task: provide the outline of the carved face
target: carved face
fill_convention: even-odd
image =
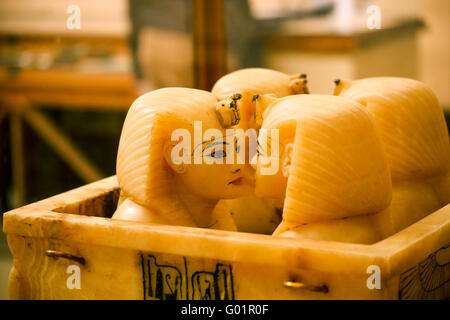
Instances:
[[[264,135],[266,133],[260,133],[258,144],[257,154],[252,159],[251,164],[255,171],[255,194],[259,197],[275,198],[280,200],[284,200],[287,183],[292,156],[292,152],[295,132],[292,132],[292,135],[288,136],[284,135],[279,136],[279,130],[275,137],[273,134]]]
[[[240,159],[242,155],[239,144],[234,143],[232,139],[218,138],[214,138],[209,139],[205,139],[200,143],[194,144],[194,140],[192,137],[193,148],[191,154],[190,164],[175,164],[173,160],[168,153],[165,156],[166,160],[176,175],[176,177],[184,186],[188,190],[197,196],[209,199],[228,199],[241,197],[250,193],[253,183],[253,179],[250,166]],[[227,163],[227,155],[231,150],[234,157],[231,163]],[[171,154],[173,149],[169,148]]]
[[[267,152],[261,149],[261,153],[273,154],[274,146],[279,147],[279,157],[271,157],[272,162],[279,160],[279,171],[272,177],[263,175],[262,157],[256,161],[256,190],[258,195],[284,197],[283,219],[300,224],[316,222],[322,220],[343,218],[378,212],[385,209],[390,204],[392,187],[386,158],[374,120],[364,107],[347,99],[323,95],[294,95],[276,100],[263,118],[263,123],[259,135],[260,145],[264,147],[264,130],[279,129],[278,145],[273,133],[268,134]]]

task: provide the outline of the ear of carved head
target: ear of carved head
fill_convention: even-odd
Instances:
[[[170,141],[166,141],[163,148],[164,156],[165,160],[171,169],[175,172],[179,174],[185,172],[186,168],[184,164],[179,157],[174,157],[173,155],[173,151],[176,145],[174,142]]]
[[[285,145],[282,157],[282,172],[283,176],[287,178],[289,175],[289,173],[292,161],[293,155],[293,148],[294,144],[291,142]]]

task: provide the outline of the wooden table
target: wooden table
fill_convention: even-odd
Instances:
[[[25,183],[24,158],[27,154],[23,144],[22,133],[22,127],[24,122],[34,129],[39,136],[52,147],[83,181],[87,183],[101,179],[104,175],[100,169],[96,168],[68,137],[49,119],[38,108],[50,108],[54,107],[75,110],[107,110],[126,111],[137,96],[135,82],[132,73],[113,73],[97,74],[79,73],[69,69],[41,71],[37,70],[23,70],[16,73],[12,73],[5,69],[0,69],[0,122],[8,116],[10,120],[10,131],[13,189],[13,200],[14,206],[20,206],[24,204],[25,194]]]

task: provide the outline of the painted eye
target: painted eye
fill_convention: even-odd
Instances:
[[[215,151],[211,152],[210,156],[217,159],[222,158],[226,156],[226,152],[223,150],[213,150]]]

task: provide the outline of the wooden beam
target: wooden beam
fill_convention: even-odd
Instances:
[[[225,5],[223,0],[193,0],[193,30],[194,52],[194,70],[197,88],[209,91],[217,80],[225,74],[226,55],[225,34]]]
[[[7,114],[8,110],[7,112],[6,106],[5,108],[4,106],[0,104],[0,125],[5,118],[6,118]]]
[[[14,207],[19,207],[25,204],[25,171],[23,145],[23,130],[22,121],[19,113],[13,112],[9,112],[10,124],[11,161],[12,171],[13,193],[12,201]]]
[[[104,176],[101,171],[94,167],[76,146],[70,141],[68,137],[62,132],[45,116],[40,112],[30,107],[23,111],[23,117],[27,122],[65,161],[86,183],[92,182],[100,179]]]

